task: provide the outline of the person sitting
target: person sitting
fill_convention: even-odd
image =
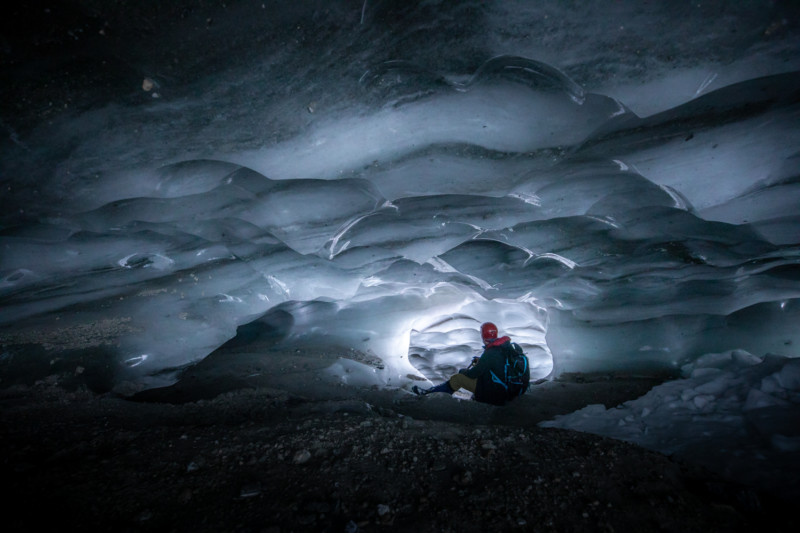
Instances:
[[[524,370],[520,380],[522,384],[513,388],[507,381],[508,371],[506,365],[511,354],[517,357],[518,353],[508,336],[498,337],[498,327],[489,321],[481,325],[481,336],[484,346],[484,350],[481,356],[473,358],[472,364],[468,368],[460,370],[443,383],[428,389],[421,389],[415,385],[412,389],[415,394],[422,395],[438,392],[451,394],[462,388],[473,393],[473,400],[494,405],[503,405],[518,395],[524,393],[527,388],[530,377],[526,356],[521,355],[524,360]]]

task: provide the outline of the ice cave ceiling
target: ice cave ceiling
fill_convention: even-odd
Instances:
[[[251,325],[272,334],[282,350],[325,345],[333,365],[367,364],[375,384],[404,387],[408,374],[440,379],[478,348],[477,324],[490,319],[529,349],[535,377],[570,371],[671,369],[707,353],[733,349],[798,357],[800,305],[800,67],[797,7],[788,2],[443,2],[344,1],[340,2],[161,2],[148,8],[87,0],[9,8],[4,33],[0,240],[0,369],[6,382],[79,369],[101,388],[162,386]]]

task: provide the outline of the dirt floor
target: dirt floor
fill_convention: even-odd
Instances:
[[[417,397],[401,391],[320,386],[310,396],[281,386],[280,379],[248,381],[245,375],[221,374],[215,379],[201,368],[173,386],[125,398],[66,386],[58,375],[29,386],[17,385],[0,390],[0,470],[10,494],[3,499],[4,531],[31,531],[56,522],[70,528],[98,531],[239,531],[272,532],[307,531],[349,532],[384,531],[561,531],[643,532],[796,531],[797,522],[774,513],[779,506],[772,497],[721,480],[703,470],[623,442],[566,430],[538,428],[535,423],[592,403],[614,405],[642,394],[654,385],[651,379],[615,376],[580,376],[538,384],[525,396],[506,407],[493,407],[440,395]]]

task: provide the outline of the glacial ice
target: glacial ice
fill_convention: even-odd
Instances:
[[[701,462],[719,472],[724,472],[741,482],[770,489],[785,496],[797,496],[796,454],[800,449],[800,435],[797,423],[800,418],[800,363],[800,359],[774,355],[756,356],[744,350],[730,350],[725,352],[705,354],[682,368],[682,378],[659,385],[642,397],[610,409],[600,405],[592,405],[568,415],[558,416],[552,421],[541,423],[545,427],[562,427],[591,432],[636,443],[657,450]]]
[[[548,64],[504,55],[489,61],[465,82],[453,81],[408,63],[380,64],[363,77],[364,99],[384,104],[318,122],[304,133],[270,146],[227,154],[225,160],[199,158],[102,172],[76,181],[59,210],[30,225],[6,217],[1,258],[4,346],[33,343],[44,314],[56,314],[63,326],[103,316],[127,325],[123,330],[97,333],[113,355],[111,387],[120,382],[161,383],[235,335],[236,328],[276,308],[285,309],[296,318],[286,340],[329,335],[336,323],[336,343],[372,354],[397,381],[416,370],[407,360],[412,330],[417,344],[416,362],[437,377],[465,352],[433,339],[418,322],[464,315],[466,309],[511,307],[539,332],[529,339],[550,362],[536,362],[542,374],[627,367],[653,370],[678,367],[707,352],[739,348],[797,356],[798,338],[791,325],[796,323],[798,245],[796,227],[797,75],[787,73],[712,91],[674,108],[641,120],[613,98],[586,92]],[[769,309],[770,327],[736,319]],[[474,339],[448,339],[455,345],[478,349]],[[76,346],[47,343],[50,350],[70,352]]]

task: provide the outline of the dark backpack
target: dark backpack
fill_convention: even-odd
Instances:
[[[530,380],[530,372],[528,359],[521,347],[516,343],[510,343],[511,349],[505,349],[506,359],[503,376],[498,376],[491,371],[492,381],[501,385],[505,388],[507,399],[510,400],[525,393],[528,389]]]

